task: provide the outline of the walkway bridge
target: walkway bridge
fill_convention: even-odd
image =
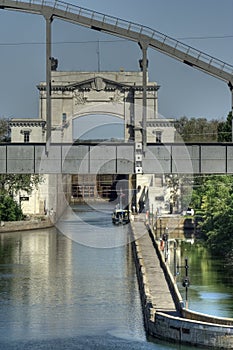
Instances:
[[[57,0],[45,1],[47,0],[30,0],[24,1],[0,0],[0,5],[1,9],[16,10],[42,15],[46,18],[51,18],[55,17],[96,30],[133,41],[139,43],[143,46],[150,47],[183,62],[184,63],[196,68],[225,81],[232,86],[233,82],[233,66],[202,52],[183,43],[146,26],[131,22],[84,8]]]
[[[26,173],[35,174],[39,173],[44,174],[136,174],[140,173],[151,174],[233,174],[233,143],[221,143],[183,144],[179,143],[163,144],[148,144],[145,150],[144,156],[141,155],[141,148],[137,149],[138,143],[134,144],[132,143],[70,144],[51,144],[48,154],[46,144],[16,144],[12,143],[8,144],[0,144],[0,173],[10,173],[21,174]],[[137,156],[142,160],[142,167],[137,168]]]
[[[0,173],[80,173],[84,174],[99,173],[127,174],[140,173],[217,173],[229,174],[233,173],[233,157],[232,144],[147,144],[146,132],[147,114],[147,49],[151,48],[157,50],[178,60],[226,82],[230,88],[233,96],[233,66],[180,42],[149,27],[104,14],[57,0],[0,0],[0,10],[8,10],[21,11],[34,14],[42,15],[46,22],[46,145],[40,144],[10,144],[0,145]],[[52,43],[51,28],[52,21],[55,17],[59,19],[129,40],[138,43],[142,51],[141,67],[143,72],[142,77],[143,103],[141,125],[141,139],[134,143],[120,144],[81,145],[51,144],[51,91],[52,83],[51,78],[52,62],[51,47]]]
[[[133,41],[139,44],[142,51],[142,55],[141,66],[143,74],[142,80],[143,90],[143,94],[142,129],[142,139],[143,149],[146,145],[146,127],[147,113],[146,109],[147,103],[147,91],[146,87],[147,81],[147,49],[150,47],[174,58],[192,67],[194,67],[227,83],[231,90],[233,95],[233,66],[185,44],[146,26],[124,20],[64,2],[57,0],[28,0],[24,1],[18,0],[0,0],[0,9],[20,11],[41,15],[45,18],[46,22],[46,115],[47,125],[46,140],[48,145],[51,135],[51,76],[52,60],[51,47],[52,43],[51,28],[51,24],[54,17],[66,21],[95,30]],[[232,107],[233,105],[233,97],[232,98]]]

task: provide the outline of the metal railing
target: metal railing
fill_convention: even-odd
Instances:
[[[80,16],[90,20],[90,27],[93,22],[99,22],[100,28],[103,28],[105,24],[112,26],[117,31],[117,29],[122,29],[127,32],[137,34],[138,38],[143,37],[148,39],[149,46],[153,48],[161,50],[164,46],[164,51],[166,54],[166,48],[169,47],[169,54],[173,51],[173,56],[176,57],[176,53],[182,53],[186,56],[192,57],[197,62],[203,62],[209,66],[219,70],[219,76],[223,72],[233,77],[233,66],[227,63],[190,46],[189,46],[158,31],[150,28],[149,27],[108,15],[75,5],[58,0],[23,0],[25,1],[17,0],[0,0],[0,6],[13,8],[14,3],[17,7],[25,5],[33,7],[33,6],[50,7],[53,11],[57,10],[62,11],[68,16],[70,14],[77,16],[77,23]],[[153,44],[153,40],[160,42],[160,49]],[[56,16],[55,11],[54,14]]]

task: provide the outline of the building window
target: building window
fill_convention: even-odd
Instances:
[[[161,143],[162,141],[162,132],[160,131],[156,131],[156,143]]]
[[[28,131],[24,131],[24,143],[29,143],[30,139],[30,132]]]
[[[62,115],[62,125],[64,126],[66,124],[67,120],[67,115],[68,114],[64,113]]]

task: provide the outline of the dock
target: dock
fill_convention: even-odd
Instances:
[[[175,281],[165,261],[157,240],[149,224],[139,217],[135,221],[131,223],[131,242],[135,263],[138,281],[146,333],[153,337],[174,343],[184,344],[206,348],[212,348],[226,350],[233,348],[233,318],[222,318],[195,312],[186,308],[178,289]]]
[[[143,263],[146,273],[146,277],[151,298],[152,303],[156,308],[156,310],[172,315],[181,316],[180,312],[178,311],[173,298],[162,268],[161,267],[160,261],[156,253],[153,243],[144,223],[145,222],[139,221],[134,225],[135,235],[138,237],[137,244],[139,248],[138,250],[142,255]],[[142,235],[140,234],[145,231],[145,234]]]

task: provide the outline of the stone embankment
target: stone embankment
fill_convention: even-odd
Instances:
[[[13,232],[28,230],[39,229],[48,228],[54,226],[54,224],[49,217],[43,217],[41,218],[33,218],[29,220],[21,221],[17,221],[5,222],[1,221],[0,224],[0,233]]]
[[[135,220],[131,225],[133,238],[132,245],[138,279],[146,331],[148,335],[168,341],[191,345],[205,348],[218,349],[233,349],[233,319],[220,318],[191,311],[185,308],[184,304],[174,279],[166,263],[155,238],[149,226],[145,226],[144,222]]]

